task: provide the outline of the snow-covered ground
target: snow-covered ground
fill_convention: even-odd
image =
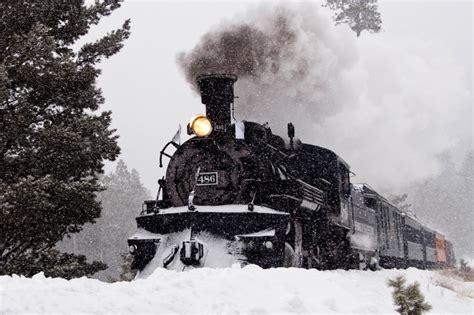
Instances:
[[[45,278],[41,273],[30,279],[16,276],[10,277],[6,276],[0,277],[0,314],[11,313],[93,313],[101,314],[156,313],[217,313],[236,314],[240,313],[259,314],[292,313],[395,313],[390,290],[386,284],[387,280],[401,274],[405,275],[409,283],[418,281],[428,303],[433,306],[432,313],[454,313],[473,314],[474,301],[473,297],[474,283],[465,283],[450,279],[444,278],[435,272],[418,270],[411,268],[407,270],[386,270],[375,272],[353,271],[324,271],[284,268],[264,270],[254,266],[220,269],[198,269],[181,273],[160,269],[147,278],[129,282],[119,282],[111,284],[85,278],[70,280]],[[442,286],[451,286],[456,292]]]

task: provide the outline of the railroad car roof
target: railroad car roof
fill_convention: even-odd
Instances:
[[[348,170],[350,169],[350,165],[343,159],[339,156],[333,151],[326,148],[314,145],[313,144],[303,143],[303,147],[307,150],[311,150],[318,151],[318,152],[326,154],[332,157],[342,163]]]

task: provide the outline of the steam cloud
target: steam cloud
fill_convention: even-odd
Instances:
[[[310,4],[299,4],[291,6],[271,6],[267,4],[250,10],[241,16],[217,26],[202,37],[201,41],[189,52],[180,54],[177,59],[189,83],[194,87],[196,75],[211,73],[232,73],[239,77],[235,87],[238,97],[235,107],[237,118],[269,123],[273,131],[284,136],[287,122],[295,122],[297,135],[304,141],[333,149],[351,164],[358,176],[354,181],[366,181],[381,190],[394,190],[437,173],[439,169],[438,155],[455,148],[461,142],[468,143],[471,131],[470,91],[463,71],[444,50],[429,43],[404,39],[399,41],[386,34],[368,35],[357,39],[349,29],[343,26],[335,27],[328,13]]]

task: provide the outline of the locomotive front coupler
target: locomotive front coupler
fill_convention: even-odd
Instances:
[[[182,244],[180,252],[180,260],[186,265],[190,265],[195,266],[200,264],[200,260],[204,255],[204,245],[201,243],[195,240],[192,240],[188,241],[183,241]]]

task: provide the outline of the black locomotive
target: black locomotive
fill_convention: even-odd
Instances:
[[[429,268],[454,264],[453,246],[441,235],[423,225],[414,217],[399,210],[366,184],[350,184],[350,166],[335,153],[325,148],[303,143],[295,137],[295,130],[292,124],[288,124],[288,139],[273,134],[269,126],[247,121],[238,122],[233,118],[234,84],[236,76],[222,74],[197,77],[197,83],[201,92],[202,103],[206,105],[206,115],[195,116],[188,125],[188,133],[196,135],[181,145],[175,138],[161,150],[160,165],[164,156],[170,158],[165,178],[159,180],[160,186],[156,200],[147,200],[137,220],[138,232],[127,241],[134,259],[132,267],[141,270],[161,267],[177,270],[207,266],[213,267],[228,266],[234,263],[259,265],[265,268],[284,266],[325,269],[352,268],[409,267]],[[171,155],[166,152],[171,146],[177,150]]]

